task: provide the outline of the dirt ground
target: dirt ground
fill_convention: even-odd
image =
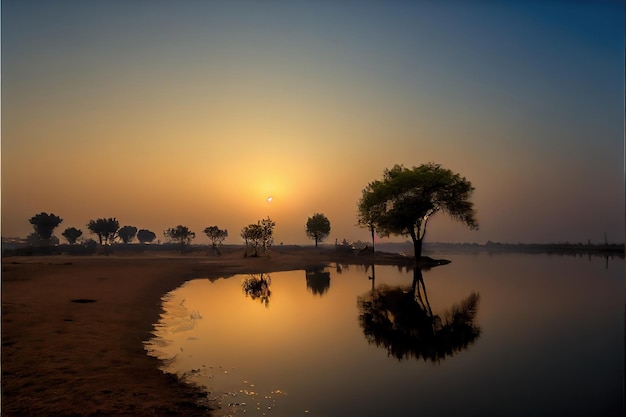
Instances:
[[[210,415],[208,407],[201,402],[206,395],[159,370],[158,360],[147,355],[143,346],[161,312],[161,297],[187,280],[202,277],[218,277],[241,273],[273,272],[283,270],[303,269],[307,266],[338,261],[346,263],[370,263],[369,256],[339,255],[333,251],[303,248],[294,250],[275,249],[270,257],[256,258],[243,258],[243,252],[236,251],[221,256],[162,254],[69,257],[65,256],[17,257],[2,258],[2,348],[1,411],[3,416],[191,416]],[[378,255],[376,263],[395,262]]]

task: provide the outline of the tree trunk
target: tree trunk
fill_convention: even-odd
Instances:
[[[413,240],[414,252],[415,259],[416,263],[419,263],[421,259],[422,249],[422,245],[423,239],[418,239],[415,235],[411,234],[412,240]]]
[[[318,239],[316,235],[315,237],[315,246],[317,249],[318,245]]]
[[[374,254],[375,250],[375,230],[373,225],[371,226],[370,226],[372,241],[372,251]]]

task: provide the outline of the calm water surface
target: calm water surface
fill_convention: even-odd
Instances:
[[[453,263],[417,273],[389,266],[365,267],[350,265],[333,265],[324,269],[235,276],[216,280],[195,279],[164,296],[164,314],[155,327],[155,337],[145,344],[149,354],[164,360],[163,370],[184,376],[206,387],[213,406],[220,406],[215,415],[278,416],[622,416],[624,349],[624,259],[605,260],[596,258],[516,254],[483,254],[445,256]]]

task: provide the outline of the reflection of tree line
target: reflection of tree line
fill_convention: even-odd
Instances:
[[[269,274],[265,273],[259,274],[251,274],[242,281],[242,288],[245,294],[254,300],[258,299],[268,308],[271,294],[270,286],[271,282],[271,278]],[[311,291],[313,295],[323,296],[328,290],[330,286],[330,272],[325,270],[323,266],[307,268],[305,272],[307,289]]]
[[[389,355],[401,360],[412,357],[436,362],[465,349],[479,337],[480,329],[475,322],[479,301],[479,293],[473,293],[459,303],[454,305],[441,316],[433,314],[420,268],[414,268],[414,278],[411,286],[395,286],[381,285],[375,288],[375,271],[372,267],[372,290],[367,294],[356,299],[359,310],[359,323],[369,343],[386,348]]]
[[[413,269],[413,280],[410,286],[375,285],[375,268],[372,264],[371,272],[372,288],[367,294],[356,298],[359,311],[359,323],[368,342],[387,349],[388,354],[400,360],[414,358],[438,362],[469,347],[480,336],[481,330],[475,322],[480,298],[478,293],[472,293],[466,298],[440,315],[433,314],[420,268],[407,268],[407,272]],[[271,278],[268,274],[249,274],[242,284],[245,295],[269,307]],[[323,296],[330,288],[330,273],[323,265],[305,269],[306,285],[313,295]],[[338,274],[347,266],[336,264]]]

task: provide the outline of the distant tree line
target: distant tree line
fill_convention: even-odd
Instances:
[[[124,244],[132,243],[136,239],[142,244],[148,244],[154,242],[158,236],[153,232],[146,229],[138,229],[134,226],[127,225],[120,227],[119,222],[116,218],[99,218],[90,220],[86,226],[88,231],[97,237],[99,245],[104,248],[106,254],[108,254],[110,245],[118,241]],[[34,231],[27,240],[30,245],[41,249],[39,253],[50,252],[51,247],[59,244],[58,239],[53,236],[54,231],[64,220],[52,213],[41,212],[28,220],[33,225]],[[181,252],[187,248],[195,237],[195,233],[186,226],[180,225],[167,229],[162,233],[166,239],[179,245]],[[204,233],[209,237],[212,247],[217,255],[221,254],[220,247],[228,235],[228,231],[217,226],[210,226],[204,229]],[[83,231],[74,227],[68,227],[61,234],[67,241],[70,246],[74,246],[83,235]],[[88,239],[82,242],[87,246],[92,246],[93,239]],[[72,252],[79,252],[77,249]],[[266,238],[266,247],[268,242]]]
[[[413,243],[416,262],[420,259],[428,222],[437,212],[442,212],[474,229],[479,228],[470,198],[474,190],[470,182],[459,175],[432,162],[408,169],[400,164],[384,171],[382,180],[371,181],[362,191],[362,195],[357,205],[357,225],[369,229],[372,239],[372,250],[374,249],[375,235],[384,236],[394,235],[410,237]],[[157,235],[149,230],[129,225],[121,226],[116,218],[99,218],[88,221],[87,230],[98,238],[98,242],[105,250],[118,239],[125,244],[131,243],[135,238],[144,244],[153,243]],[[268,217],[242,228],[240,235],[245,244],[244,257],[268,255],[273,244],[275,222]],[[53,232],[64,220],[52,213],[42,212],[29,219],[35,231],[28,239],[31,244],[42,247],[51,247],[59,242],[54,236]],[[314,241],[316,247],[329,236],[331,228],[330,220],[322,213],[316,213],[307,219],[305,227],[306,236]],[[164,230],[163,235],[169,242],[177,244],[183,253],[197,235],[183,224]],[[209,239],[214,253],[220,255],[220,247],[228,236],[228,231],[215,225],[206,227],[203,231]],[[82,230],[70,226],[61,233],[71,247],[76,244],[83,234]]]

